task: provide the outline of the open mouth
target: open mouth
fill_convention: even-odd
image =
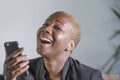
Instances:
[[[44,37],[40,37],[40,41],[45,44],[51,44],[53,41],[51,39]]]

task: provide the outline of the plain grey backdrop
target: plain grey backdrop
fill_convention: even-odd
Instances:
[[[1,63],[0,70],[1,75],[3,72],[3,65],[5,58],[5,52],[3,44],[7,41],[13,41],[17,40],[20,44],[22,46],[25,48],[24,54],[28,54],[30,58],[34,58],[39,56],[36,52],[36,33],[38,28],[43,24],[45,19],[52,13],[56,11],[66,11],[73,15],[78,21],[81,26],[82,30],[82,35],[81,40],[78,46],[74,51],[72,55],[72,57],[79,60],[80,62],[95,68],[100,69],[103,65],[109,58],[114,52],[114,48],[113,48],[112,44],[116,44],[117,45],[120,41],[117,39],[113,41],[109,41],[110,36],[114,34],[114,30],[118,29],[120,28],[116,26],[120,23],[118,23],[116,18],[110,9],[111,6],[118,3],[115,3],[116,0],[112,1],[113,0],[0,0],[0,65]]]

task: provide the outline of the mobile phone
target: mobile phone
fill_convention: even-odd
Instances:
[[[16,41],[11,41],[9,42],[5,42],[4,45],[6,53],[6,57],[7,57],[15,51],[20,48],[19,45],[20,44]]]
[[[6,53],[6,57],[7,57],[11,54],[15,52],[14,51],[18,50],[20,47],[19,43],[16,41],[8,41],[10,42],[5,42],[4,45]],[[27,76],[28,72],[27,70],[26,72],[21,75],[23,76]],[[22,55],[21,53],[20,55]]]

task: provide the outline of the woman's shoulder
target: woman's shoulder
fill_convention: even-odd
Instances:
[[[77,72],[78,76],[81,75],[82,75],[81,78],[85,78],[87,80],[87,78],[90,79],[88,78],[93,78],[90,80],[94,80],[92,79],[97,80],[102,80],[102,75],[100,71],[100,70],[94,68],[84,64],[75,59],[71,58],[70,57],[71,66],[73,71],[71,72]],[[86,78],[86,76],[87,76],[87,77]]]
[[[80,69],[84,71],[93,71],[98,70],[94,68],[82,63],[76,59],[73,59],[72,57],[68,58],[70,59],[71,66],[73,66]]]

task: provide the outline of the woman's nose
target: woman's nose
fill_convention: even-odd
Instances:
[[[52,27],[50,26],[46,26],[48,27],[45,27],[44,31],[46,32],[44,33],[52,34]]]

